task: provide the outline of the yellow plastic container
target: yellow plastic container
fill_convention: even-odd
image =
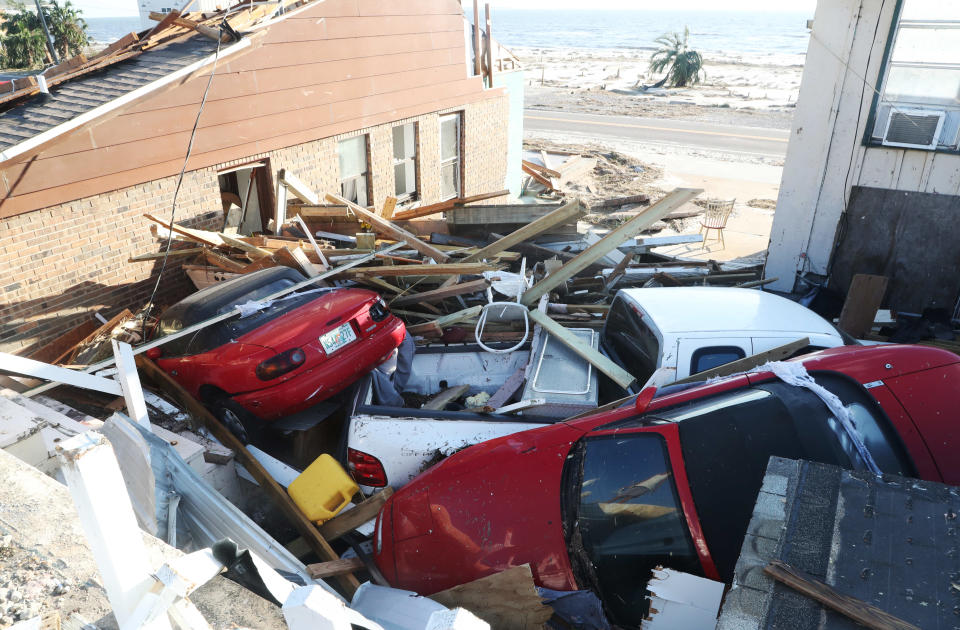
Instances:
[[[319,525],[333,517],[345,507],[359,490],[358,486],[334,458],[327,454],[322,454],[287,487],[289,495],[305,516]]]

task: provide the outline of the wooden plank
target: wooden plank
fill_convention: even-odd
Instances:
[[[441,410],[445,409],[446,405],[467,393],[471,386],[466,384],[447,388],[422,404],[421,409],[430,410]]]
[[[61,354],[53,359],[52,363],[71,363],[75,355],[88,344],[100,337],[108,334],[123,321],[133,317],[132,311],[125,309],[97,328],[73,346],[67,349]]]
[[[351,574],[355,571],[365,568],[365,565],[362,559],[358,557],[351,557],[351,558],[332,560],[324,562],[306,565],[307,572],[313,579],[323,579]]]
[[[546,166],[542,166],[533,162],[522,160],[522,165],[528,169],[536,172],[542,176],[549,178],[560,178],[561,173]]]
[[[444,327],[448,325],[479,316],[482,310],[483,306],[474,306],[434,320],[430,322],[407,327],[407,331],[412,335],[431,333],[441,335]]]
[[[104,59],[111,56],[116,52],[139,42],[139,38],[136,32],[130,32],[112,43],[100,51],[89,58],[91,61]]]
[[[21,356],[45,363],[55,363],[57,358],[68,352],[83,340],[100,327],[98,320],[91,318],[29,353]]]
[[[592,208],[600,208],[617,207],[630,204],[644,204],[649,203],[649,196],[645,194],[636,195],[603,200],[589,205]]]
[[[385,201],[382,209],[380,214],[383,218],[387,220],[391,220],[396,207],[398,201],[396,197],[388,196]]]
[[[462,607],[473,613],[498,630],[531,630],[541,628],[552,615],[553,609],[543,604],[534,583],[530,564],[525,564],[428,596],[433,600],[450,608]],[[477,554],[479,549],[475,542],[469,541],[464,553]],[[451,526],[448,522],[436,524],[441,528]]]
[[[281,169],[278,174],[279,181],[288,188],[288,190],[298,198],[307,203],[313,205],[320,205],[320,196],[307,186],[292,173],[286,169]]]
[[[255,259],[272,256],[273,252],[250,244],[243,240],[223,233],[211,233],[221,240],[224,244],[241,250]]]
[[[237,261],[216,252],[208,248],[201,248],[207,262],[212,265],[233,273],[244,273],[244,269],[249,265]]]
[[[486,405],[492,408],[499,408],[505,405],[510,398],[520,389],[525,380],[526,364],[516,370],[492,396],[488,400]]]
[[[747,371],[771,361],[779,361],[790,357],[800,350],[810,345],[808,336],[794,341],[738,360],[677,380],[674,384],[703,381],[711,378],[725,376]]]
[[[404,294],[404,290],[377,277],[364,274],[358,274],[355,279],[360,282],[398,294]]]
[[[871,330],[877,311],[880,307],[888,285],[889,279],[884,276],[865,274],[855,274],[852,279],[837,326],[855,338],[860,338]]]
[[[184,236],[189,239],[213,247],[217,247],[225,244],[218,234],[213,232],[188,228],[177,224],[173,224],[149,214],[142,215],[175,233]]]
[[[553,190],[554,186],[553,181],[548,177],[535,170],[527,165],[528,163],[524,161],[522,165],[522,171],[527,174],[537,182],[544,186],[548,190]]]
[[[195,247],[191,248],[170,249],[168,257],[177,257],[193,255],[208,251],[207,248],[201,247]],[[154,260],[166,257],[166,253],[162,251],[161,252],[157,252],[139,255],[128,258],[128,263]]]
[[[385,502],[394,492],[393,487],[387,486],[381,491],[376,493],[349,510],[343,511],[321,525],[319,530],[324,539],[329,541],[334,540],[371,520],[376,518]]]
[[[619,277],[623,275],[626,269],[632,261],[634,257],[634,252],[630,252],[625,255],[613,270],[609,276],[606,283],[606,288],[609,290],[615,285]]]
[[[171,396],[199,422],[204,425],[217,440],[234,452],[236,459],[257,481],[261,488],[305,539],[313,550],[323,560],[338,560],[339,557],[320,534],[313,522],[308,519],[296,505],[285,491],[250,453],[244,445],[225,427],[204,406],[145,355],[136,355],[136,366],[153,383]],[[359,585],[358,581],[350,574],[336,577],[338,581],[350,597]]]
[[[772,578],[868,628],[876,630],[920,630],[918,627],[888,613],[868,603],[837,591],[832,587],[812,577],[803,574],[793,567],[779,560],[772,560],[764,569],[765,573]]]
[[[463,262],[472,262],[482,260],[522,242],[530,239],[546,231],[556,225],[563,223],[580,216],[585,211],[578,200],[574,200],[547,214],[518,230],[496,241],[463,259]]]
[[[425,256],[431,257],[438,262],[443,263],[450,261],[450,257],[439,250],[424,242],[411,233],[394,225],[389,221],[337,195],[327,194],[325,198],[332,202],[347,205],[351,210],[365,221],[376,227],[391,237],[404,242]]]
[[[440,213],[471,203],[498,197],[509,195],[509,190],[504,190],[481,194],[449,200],[397,213],[393,217],[394,220],[407,220]]]
[[[448,287],[442,287],[435,290],[420,293],[403,295],[390,301],[390,307],[427,302],[438,302],[450,297],[461,295],[474,293],[485,290],[491,284],[485,279],[477,280],[458,284]]]
[[[498,266],[484,263],[452,263],[448,264],[428,265],[387,265],[379,267],[357,267],[339,273],[347,275],[363,274],[371,276],[390,277],[413,276],[441,276],[462,274],[467,275],[478,275],[485,271],[495,271],[501,269]]]
[[[81,66],[88,62],[87,56],[79,54],[66,60],[53,67],[46,70],[43,75],[46,80],[64,74]]]
[[[530,318],[542,326],[545,331],[572,350],[582,358],[609,377],[620,386],[626,389],[635,381],[635,377],[598,351],[585,343],[547,315],[533,308],[530,312]]]
[[[489,226],[495,224],[527,224],[536,220],[562,206],[559,202],[549,204],[522,204],[480,205],[458,207],[446,216],[449,225],[476,225]]]
[[[523,294],[522,303],[528,306],[534,304],[551,290],[561,285],[568,279],[579,273],[614,250],[626,240],[636,235],[639,231],[655,222],[667,214],[700,194],[702,189],[679,188],[675,190],[630,220],[613,230],[599,241],[582,252],[556,272],[547,276]]]

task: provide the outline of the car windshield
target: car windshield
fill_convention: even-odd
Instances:
[[[613,436],[587,437],[567,464],[575,469],[577,495],[572,502],[576,507],[571,534],[571,558],[578,569],[578,579],[596,588],[615,624],[630,627],[639,627],[648,609],[646,585],[654,568],[661,565],[692,573],[700,573],[699,562],[690,538],[677,493],[663,438],[655,433],[629,433]]]

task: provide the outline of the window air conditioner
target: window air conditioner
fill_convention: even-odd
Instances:
[[[887,146],[923,149],[933,150],[937,147],[940,134],[945,118],[945,112],[916,109],[891,109],[882,143]]]

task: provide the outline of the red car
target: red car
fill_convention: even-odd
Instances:
[[[404,323],[390,312],[380,297],[371,291],[353,288],[308,290],[283,296],[248,317],[234,317],[147,351],[160,367],[208,406],[243,441],[251,440],[263,427],[263,423],[296,413],[336,394],[388,358],[406,336]],[[275,267],[244,275],[198,292],[168,308],[160,317],[156,336],[164,336],[233,309],[237,305],[260,300],[304,280],[303,274],[286,267]]]
[[[955,452],[960,443],[960,357],[944,350],[917,346],[836,347],[799,358],[815,381],[838,396],[855,421],[854,440],[811,389],[790,385],[766,371],[737,376],[653,397],[649,389],[637,396],[635,404],[477,444],[442,461],[388,499],[379,516],[375,536],[375,561],[391,585],[426,595],[528,562],[538,585],[559,590],[592,589],[600,598],[614,624],[638,628],[647,609],[645,586],[653,567],[660,565],[729,582],[770,455],[830,463],[854,469],[866,469],[865,456],[855,446],[859,440],[881,471],[960,485],[960,463]]]

